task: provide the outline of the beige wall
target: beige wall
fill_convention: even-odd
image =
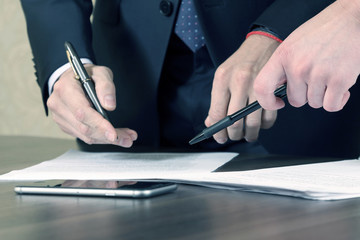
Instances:
[[[42,103],[40,91],[35,79],[31,52],[27,37],[25,21],[23,13],[20,5],[20,1],[16,0],[0,0],[0,135],[20,135],[45,136],[65,138],[70,138],[63,133],[52,120],[51,117],[46,117]]]

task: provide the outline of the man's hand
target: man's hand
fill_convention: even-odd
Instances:
[[[275,97],[273,93],[275,89],[287,81],[287,97],[290,104],[296,107],[300,107],[307,103],[314,108],[318,108],[322,107],[329,112],[339,111],[344,107],[350,96],[349,90],[355,83],[360,71],[360,0],[338,0],[313,18],[294,31],[278,48],[259,74],[255,81],[254,86],[256,97],[263,108],[271,110],[282,108],[285,103],[280,99]]]
[[[110,122],[105,119],[92,107],[85,94],[79,81],[75,80],[73,71],[70,69],[64,73],[54,85],[53,91],[48,100],[47,105],[51,112],[54,120],[64,132],[80,139],[89,144],[112,144],[124,147],[131,147],[133,143],[137,138],[137,133],[130,129],[125,128],[119,129],[115,129]],[[115,87],[113,81],[113,76],[111,70],[105,67],[89,64],[85,66],[90,76],[95,82],[96,93],[103,108],[109,111],[113,111],[116,107]]]
[[[69,187],[88,188],[118,188],[122,186],[136,184],[136,181],[109,181],[91,180],[66,180],[60,185],[63,187]]]
[[[206,126],[208,127],[225,117],[237,111],[256,100],[253,93],[253,82],[258,73],[275,50],[280,43],[266,36],[258,35],[250,35],[244,42],[238,50],[221,65],[217,70],[213,82],[211,101],[208,117],[205,121]],[[214,139],[221,144],[225,143],[229,137],[232,140],[240,140],[244,138],[249,142],[257,139],[260,128],[268,128],[272,126],[276,119],[276,111],[265,111],[259,110],[247,116],[244,120],[240,120],[225,130],[219,132],[214,135]]]

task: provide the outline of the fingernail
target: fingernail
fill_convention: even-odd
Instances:
[[[121,139],[119,144],[124,147],[130,147],[132,144],[132,140],[128,138],[123,138]]]
[[[220,138],[215,140],[220,144],[224,144],[227,140],[226,138]]]
[[[107,140],[111,142],[114,142],[116,137],[115,134],[109,133],[111,132],[106,131],[105,134]]]
[[[130,136],[132,140],[133,141],[137,140],[137,134],[130,134]]]
[[[105,103],[106,107],[110,108],[114,108],[116,105],[115,97],[112,95],[107,95],[103,98],[105,99]]]

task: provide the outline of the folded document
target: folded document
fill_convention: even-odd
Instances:
[[[0,181],[30,181],[53,180],[64,180],[68,179],[77,180],[160,180],[199,185],[209,187],[284,195],[319,200],[336,200],[360,197],[360,160],[358,159],[305,164],[290,166],[273,167],[261,169],[225,172],[214,172],[219,168],[236,157],[237,153],[139,153],[93,153],[71,150],[52,160],[46,161],[28,168],[13,171],[0,176]]]

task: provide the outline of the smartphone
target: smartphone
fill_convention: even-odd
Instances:
[[[14,189],[15,192],[20,195],[49,195],[72,196],[83,196],[104,197],[127,198],[148,198],[161,195],[168,193],[173,192],[177,189],[177,185],[173,183],[165,182],[137,182],[136,184],[130,185],[125,185],[118,188],[90,188],[68,187],[61,187],[61,184],[53,186],[16,186]]]

